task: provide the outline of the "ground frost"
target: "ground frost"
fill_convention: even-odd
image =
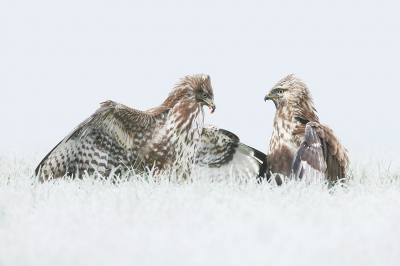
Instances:
[[[371,173],[353,170],[350,181],[345,185],[327,189],[325,185],[306,186],[292,181],[280,187],[266,182],[259,184],[254,180],[247,182],[230,181],[226,182],[212,182],[201,180],[186,182],[148,179],[141,177],[135,177],[116,184],[108,180],[58,180],[41,184],[33,182],[31,178],[35,160],[29,159],[12,160],[4,156],[0,161],[0,265],[311,265],[400,265],[400,179],[397,171],[386,171]]]

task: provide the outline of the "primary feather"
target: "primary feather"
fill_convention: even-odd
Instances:
[[[228,177],[252,177],[256,176],[263,177],[262,168],[266,163],[266,155],[259,151],[240,142],[239,138],[234,134],[226,130],[210,125],[205,125],[203,129],[200,146],[196,156],[196,163],[195,168],[196,176],[201,177],[207,177],[216,180],[225,179]]]

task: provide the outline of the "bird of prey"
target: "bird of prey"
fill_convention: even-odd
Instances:
[[[204,147],[201,143],[209,143],[224,138],[225,150],[214,149],[207,151],[216,157],[220,156],[229,158],[220,163],[232,164],[237,149],[238,139],[225,138],[224,131],[218,131],[214,139],[208,138],[208,131],[205,127],[203,140],[204,113],[203,108],[204,104],[215,112],[214,96],[209,75],[197,74],[184,77],[178,82],[161,105],[146,111],[139,111],[113,101],[107,101],[100,104],[100,108],[80,124],[55,147],[47,155],[36,168],[35,174],[42,180],[61,177],[67,174],[77,178],[85,174],[92,174],[96,172],[104,176],[123,173],[131,169],[143,172],[149,169],[156,169],[159,174],[174,172],[179,175],[189,176],[193,171],[197,153],[200,147],[204,154]],[[252,150],[248,150],[247,156],[252,156]],[[208,162],[212,168],[214,162]],[[249,168],[255,169],[253,164]]]
[[[331,182],[346,178],[345,174],[349,164],[348,152],[330,127],[324,124],[320,123],[309,89],[303,81],[292,74],[284,78],[277,83],[264,98],[264,100],[272,100],[276,108],[276,112],[274,120],[274,128],[267,157],[268,162],[267,171],[267,175],[274,173],[281,174],[310,182],[314,180],[327,180]]]

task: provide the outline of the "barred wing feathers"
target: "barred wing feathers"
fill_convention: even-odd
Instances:
[[[294,135],[304,135],[305,141],[301,144],[294,157],[291,170],[296,179],[305,179],[308,181],[317,180],[320,176],[324,180],[334,181],[345,178],[346,171],[349,164],[349,160],[347,155],[347,151],[343,146],[332,130],[326,125],[315,122],[308,122],[307,124],[298,126],[294,131]]]
[[[226,178],[233,174],[236,176],[242,175],[249,176],[259,175],[266,163],[266,156],[265,154],[242,143],[236,135],[226,130],[209,125],[205,125],[203,128],[200,146],[196,156],[195,172],[197,176],[203,177],[204,176],[213,179],[221,179]]]
[[[294,157],[291,169],[296,179],[304,179],[308,181],[325,180],[325,172],[327,168],[326,161],[326,145],[324,140],[320,139],[315,130],[311,126],[307,124],[305,131],[305,141],[301,144]]]
[[[86,119],[80,124],[69,134],[44,158],[35,171],[35,175],[43,175],[45,180],[51,175],[54,177],[60,177],[68,173],[78,175],[82,174],[85,170],[90,172],[95,171],[102,173],[122,165],[126,165],[131,166],[137,160],[141,147],[146,144],[146,140],[150,138],[150,134],[157,124],[158,118],[151,113],[135,110],[112,101],[107,101],[102,103],[99,109],[92,115]]]

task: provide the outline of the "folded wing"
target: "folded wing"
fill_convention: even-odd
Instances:
[[[305,139],[297,151],[294,157],[291,169],[292,175],[297,179],[301,179],[309,181],[318,180],[325,180],[334,181],[345,178],[345,173],[349,164],[349,161],[347,151],[343,146],[332,130],[326,125],[315,122],[308,122],[305,126],[301,125],[293,131],[295,135],[304,135]]]

